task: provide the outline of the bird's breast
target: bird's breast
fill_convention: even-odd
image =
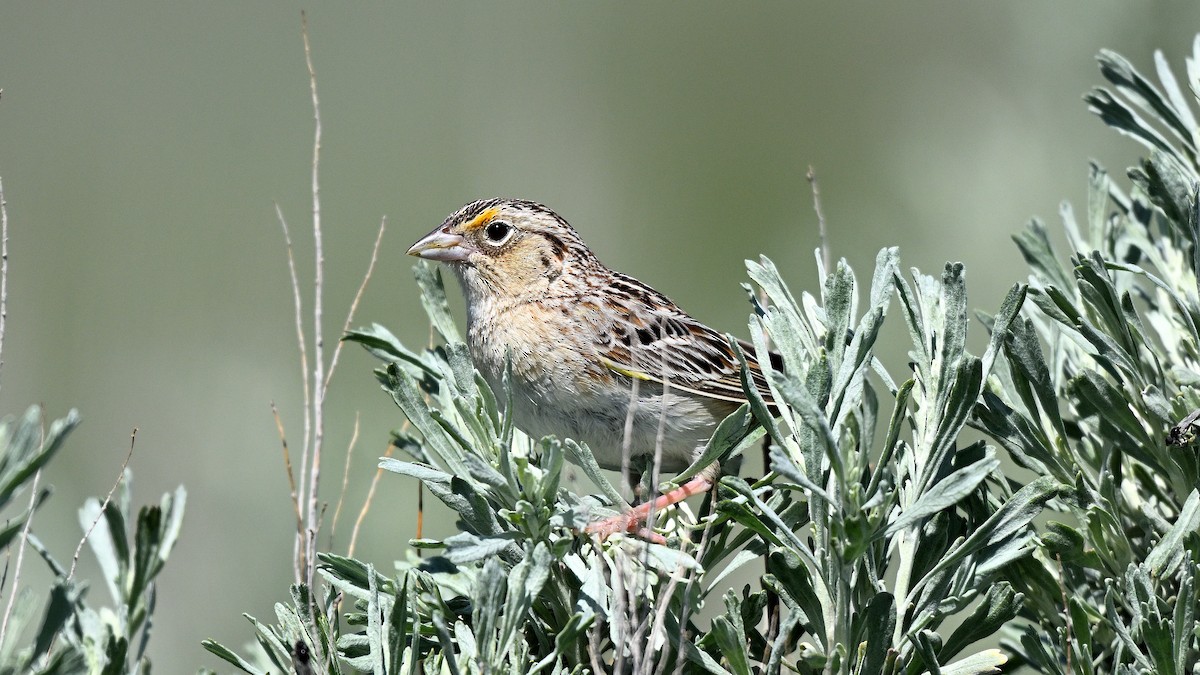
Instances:
[[[535,439],[548,435],[572,439],[589,445],[601,466],[619,469],[625,446],[633,457],[662,450],[663,470],[678,471],[685,467],[705,444],[717,422],[727,413],[718,403],[679,391],[663,396],[661,384],[640,381],[635,392],[632,380],[608,370],[596,355],[595,342],[582,333],[590,327],[569,308],[548,313],[545,308],[533,309],[520,306],[501,311],[477,313],[469,318],[468,343],[477,368],[492,387],[499,393],[506,364],[511,359],[512,377],[513,420],[518,427]]]

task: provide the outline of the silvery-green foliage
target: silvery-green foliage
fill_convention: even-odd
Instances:
[[[506,416],[508,389],[493,393],[475,371],[448,308],[438,271],[425,263],[416,267],[422,298],[442,344],[417,353],[378,325],[349,334],[385,363],[376,376],[412,426],[392,439],[412,460],[383,459],[382,468],[418,480],[457,515],[459,532],[442,540],[413,541],[429,557],[408,559],[390,577],[359,561],[324,554],[320,571],[328,586],[354,603],[347,635],[330,625],[311,635],[301,601],[281,608],[278,626],[256,625],[274,667],[287,666],[297,641],[336,643],[341,659],[329,671],[492,673],[615,671],[630,672],[821,672],[874,673],[931,670],[965,673],[993,672],[1005,659],[996,649],[963,655],[965,647],[994,633],[1015,612],[1021,598],[998,575],[1032,550],[1031,520],[1061,486],[1049,477],[1015,491],[998,479],[995,450],[979,442],[961,448],[956,441],[979,394],[1001,338],[995,338],[982,358],[965,352],[966,292],[961,265],[949,265],[939,279],[914,272],[912,287],[899,275],[897,251],[884,249],[865,292],[845,263],[821,277],[822,294],[794,297],[769,259],[749,263],[750,277],[761,290],[750,325],[760,360],[769,371],[768,347],[783,355],[783,372],[767,372],[777,414],[757,395],[720,425],[702,458],[673,480],[677,485],[716,458],[724,462],[767,443],[770,473],[754,482],[727,474],[694,521],[678,508],[656,515],[667,546],[623,536],[602,544],[578,533],[587,520],[626,506],[586,448],[566,439],[526,439]],[[913,340],[914,375],[898,385],[873,353],[887,309],[897,295]],[[767,573],[756,586],[737,592],[729,580],[749,563],[766,563]],[[599,496],[579,495],[561,479],[568,462],[595,483]],[[1001,308],[997,336],[1019,311],[1025,287],[1017,286]],[[971,620],[946,635],[937,632],[946,618],[970,612]],[[249,673],[266,670],[227,651],[217,652]],[[715,614],[706,630],[700,617]]]
[[[768,374],[774,400],[782,404],[776,420],[759,400],[751,404],[771,439],[771,479],[753,487],[733,476],[721,481],[742,499],[718,502],[717,508],[761,536],[768,564],[763,588],[783,601],[777,617],[766,616],[767,603],[730,599],[727,617],[747,635],[740,650],[726,639],[721,650],[731,665],[740,660],[766,672],[890,673],[931,671],[969,673],[996,672],[1006,658],[994,649],[963,656],[960,651],[993,633],[1016,612],[1021,597],[999,578],[1010,564],[1029,555],[1034,545],[1030,521],[1061,488],[1053,478],[1040,479],[1015,492],[999,479],[995,449],[978,442],[960,448],[958,439],[994,361],[998,338],[980,358],[966,352],[967,304],[962,265],[948,265],[939,279],[912,272],[912,286],[900,276],[895,249],[879,253],[865,313],[858,315],[856,279],[844,262],[823,278],[821,298],[804,293],[797,302],[769,260],[749,264],[750,274],[769,300],[752,320],[761,364],[769,341],[783,357],[784,372]],[[912,341],[913,376],[899,385],[872,353],[872,348],[892,296],[896,295]],[[1025,294],[1019,285],[1009,293],[996,320],[1001,330],[1015,318]],[[974,602],[972,617],[946,636],[937,631],[948,617],[968,611]],[[884,387],[888,421],[882,423],[875,381]],[[730,649],[745,653],[729,659]],[[717,630],[707,640],[719,641]]]
[[[159,505],[141,508],[131,533],[129,529],[131,513],[130,475],[127,471],[115,496],[101,511],[101,500],[89,499],[79,511],[81,533],[91,531],[88,543],[99,564],[113,604],[99,607],[87,601],[87,583],[70,577],[69,570],[57,561],[30,531],[25,543],[42,558],[56,576],[46,598],[26,585],[5,589],[17,593],[0,646],[0,674],[33,673],[64,675],[71,673],[148,673],[151,665],[145,654],[150,636],[156,594],[155,579],[165,564],[181,529],[186,494],[181,486],[174,494],[164,495]],[[79,424],[79,415],[74,411],[44,429],[41,408],[32,406],[19,420],[10,417],[0,421],[0,506],[7,505],[22,491],[31,489],[35,473],[55,456],[69,432]],[[51,493],[43,487],[30,508],[11,518],[0,532],[0,548],[12,549],[34,512]],[[9,586],[16,582],[5,574]]]
[[[1027,595],[1018,643],[1009,646],[1042,672],[1127,673],[1200,673],[1197,572],[1200,561],[1200,460],[1197,450],[1195,412],[1200,406],[1200,301],[1197,286],[1198,203],[1197,124],[1191,109],[1196,90],[1185,96],[1161,53],[1154,55],[1159,84],[1138,73],[1126,59],[1107,51],[1100,54],[1101,71],[1115,89],[1097,89],[1086,97],[1091,109],[1113,128],[1150,148],[1150,157],[1128,172],[1132,187],[1127,193],[1102,169],[1093,164],[1086,212],[1079,218],[1068,204],[1060,210],[1072,256],[1067,263],[1052,248],[1045,226],[1036,219],[1016,240],[1031,268],[1030,294],[1034,308],[1015,322],[1004,340],[1002,365],[977,411],[977,424],[1001,443],[1021,466],[1071,484],[1072,489],[1053,505],[1063,521],[1050,523],[1041,554],[1022,562],[1011,581]],[[1187,66],[1188,82],[1200,82],[1200,36]]]
[[[1117,92],[1097,91],[1087,100],[1106,121],[1152,148],[1150,158],[1130,174],[1134,188],[1127,193],[1094,167],[1084,227],[1063,207],[1072,261],[1061,263],[1042,224],[1035,222],[1017,241],[1033,271],[1029,284],[1013,286],[995,315],[980,315],[991,336],[980,356],[966,350],[969,310],[963,266],[949,263],[938,276],[902,275],[895,249],[881,251],[867,289],[844,263],[819,272],[819,293],[795,295],[769,259],[750,262],[753,345],[770,387],[770,402],[747,386],[748,403],[721,423],[702,458],[673,480],[677,485],[716,459],[728,466],[750,449],[767,447],[767,475],[754,479],[726,474],[693,517],[682,506],[654,516],[666,546],[627,536],[599,542],[579,532],[588,520],[627,506],[587,449],[567,439],[526,439],[506,416],[508,387],[493,392],[473,369],[435,267],[417,265],[418,284],[440,344],[414,352],[377,324],[348,334],[384,362],[376,377],[410,423],[392,439],[410,459],[383,459],[382,468],[417,481],[455,513],[459,532],[442,540],[418,539],[392,573],[334,554],[321,555],[321,602],[296,586],[291,605],[278,604],[275,625],[254,621],[263,656],[251,662],[212,642],[205,646],[247,672],[520,673],[524,672],[966,674],[1010,671],[1023,665],[1054,673],[1198,673],[1200,462],[1197,457],[1200,356],[1198,153],[1200,134],[1186,98],[1159,56],[1157,86],[1107,52],[1101,66]],[[909,369],[887,367],[873,353],[887,312],[899,312],[911,343]],[[997,447],[961,435],[968,424],[983,432],[1026,472],[1005,471]],[[583,495],[563,471],[571,465],[592,481],[598,495]],[[1062,515],[1037,535],[1033,521],[1047,508]],[[731,581],[757,564],[766,572],[739,589]],[[339,597],[346,602],[345,624],[326,620]],[[1200,82],[1200,54],[1188,62],[1188,82]],[[1016,639],[988,649],[1007,626]],[[768,350],[779,352],[784,369],[773,371]],[[331,657],[313,661],[305,644]]]

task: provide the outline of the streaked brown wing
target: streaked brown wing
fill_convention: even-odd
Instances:
[[[631,278],[616,274],[613,287],[621,309],[612,327],[611,338],[600,350],[599,356],[606,367],[627,376],[661,383],[665,378],[671,387],[681,388],[701,396],[738,403],[747,401],[740,379],[740,364],[725,337],[679,310],[669,299]],[[768,404],[774,403],[752,346],[744,341],[739,341],[756,388]]]

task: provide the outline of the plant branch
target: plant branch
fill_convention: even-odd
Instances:
[[[4,644],[7,633],[9,621],[20,586],[19,585],[23,556],[27,542],[37,500],[37,491],[41,473],[40,468],[34,475],[31,487],[31,494],[28,517],[23,527],[17,554],[13,579],[13,583],[0,627],[0,644]]]
[[[352,435],[348,445],[343,474],[342,484],[331,525],[330,536],[330,548],[333,549],[333,541],[347,489],[348,483],[349,470],[351,463],[352,455],[358,439],[360,427],[360,415],[356,412]]]
[[[72,579],[84,545],[89,538],[111,501],[113,494],[124,479],[126,470],[135,446],[137,430],[136,426],[131,433],[129,449],[123,461],[117,477],[101,504],[96,517],[91,523],[76,547],[72,560],[72,563],[66,578],[67,582]]]
[[[294,249],[287,224],[278,203],[275,203],[276,214],[284,235],[294,303],[294,316],[302,376],[303,414],[303,437],[300,467],[300,476],[306,476],[310,445],[311,423],[311,394],[308,377],[308,363],[306,341],[303,324],[302,296],[295,264]],[[306,567],[301,561],[307,559],[304,541],[303,524],[299,504],[306,499],[304,492],[305,485],[301,483],[298,492],[287,454],[287,447],[285,442],[285,459],[288,463],[289,481],[292,487],[292,494],[298,520],[298,529],[293,551],[295,578],[296,584],[303,581],[302,570]],[[280,437],[284,437],[281,425]],[[276,414],[277,427],[280,424]]]
[[[826,274],[830,273],[832,263],[830,247],[828,241],[826,223],[821,207],[819,188],[815,170],[810,164],[806,176],[810,184],[813,200],[814,208],[818,221],[819,243],[822,257],[822,261]]]
[[[8,248],[8,225],[7,206],[4,193],[2,179],[0,179],[0,370],[4,365],[3,354],[3,347],[6,329],[7,311]]]
[[[371,256],[367,270],[353,300],[342,329],[342,335],[346,334],[349,330],[361,299],[370,280],[376,265],[383,235],[385,231],[387,221],[386,216],[382,218],[372,250]],[[339,340],[335,348],[326,377],[323,383],[322,399],[324,397],[337,365],[344,342]]]
[[[348,547],[347,554],[348,557],[353,557],[359,533],[362,525],[369,510],[376,492],[377,486],[384,471],[384,468],[377,468],[369,487],[367,496],[356,519]],[[393,454],[394,450],[396,446],[389,442],[383,456],[385,458],[390,458]],[[410,422],[406,419],[401,428],[401,434],[409,426]]]
[[[304,527],[293,467],[290,460],[290,452],[284,428],[277,408],[273,400],[270,405],[276,425],[281,443],[286,472],[288,478],[291,498],[296,520],[296,546],[298,549],[304,536]],[[305,552],[301,550],[295,550],[293,557],[294,572],[297,583],[301,580],[301,571],[304,567]]]
[[[323,315],[324,261],[319,182],[319,165],[322,128],[316,78],[307,26],[306,16],[302,11],[302,35],[306,65],[308,70],[314,122],[314,134],[312,164],[312,223],[314,242],[314,292],[313,307],[314,355],[312,372],[313,384],[312,412],[313,430],[308,478],[309,484],[306,496],[308,500],[307,525],[314,533],[306,540],[309,548],[308,565],[304,571],[306,583],[311,590],[314,575],[315,533],[319,516],[318,492],[320,473],[320,463],[324,430],[324,386],[325,372],[322,323]]]

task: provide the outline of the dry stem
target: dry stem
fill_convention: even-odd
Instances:
[[[303,410],[303,438],[300,468],[300,475],[305,476],[307,472],[311,427],[311,395],[308,377],[308,365],[306,339],[303,327],[302,299],[294,256],[294,250],[287,223],[277,202],[275,210],[284,235],[290,279],[293,292],[295,325],[299,349],[302,374]],[[298,491],[287,452],[287,447],[281,425],[276,414],[276,422],[280,429],[280,436],[284,443],[285,459],[287,466],[298,523],[297,535],[294,543],[293,560],[295,583],[301,583],[304,579],[302,573],[306,566],[303,562],[307,557],[307,551],[304,544],[303,521],[299,505],[305,499],[303,482]]]
[[[686,659],[682,646],[687,638],[686,631],[692,609],[691,605],[685,601],[682,605],[682,610],[679,619],[679,624],[681,632],[680,639],[680,649],[677,657],[674,675],[682,675],[683,665]],[[697,562],[701,562],[709,544],[712,527],[707,523],[703,528],[701,539],[696,551],[694,558]],[[696,582],[696,575],[692,573],[689,577],[683,595],[685,599],[690,597],[691,589]],[[715,493],[717,486],[713,485],[713,495],[709,500],[709,512],[704,518],[712,517],[716,505]]]
[[[2,180],[0,180],[0,370],[3,366],[3,346],[5,334],[7,314],[7,289],[8,267],[8,222],[6,204],[3,188]]]
[[[383,235],[385,231],[387,221],[386,216],[381,219],[380,226],[374,243],[368,268],[351,304],[342,331],[343,336],[348,332],[361,299],[370,280],[376,265]],[[338,361],[344,342],[339,340],[330,363],[328,373],[323,384],[324,389],[327,390]],[[321,395],[324,399],[324,390]]]
[[[818,182],[816,176],[814,168],[810,165],[806,177],[810,184],[814,202],[814,210],[818,219],[819,237],[822,260],[826,273],[829,273],[831,265],[831,254],[827,237],[826,222],[821,208]]]
[[[358,536],[362,525],[369,510],[375,494],[377,486],[384,470],[381,468],[377,468],[370,485],[367,496],[356,519],[349,544],[347,553],[347,557],[353,557]],[[389,442],[383,457],[387,458],[391,457],[396,446]],[[409,423],[406,419],[401,428],[401,434],[408,427]]]
[[[308,620],[313,627],[317,621],[316,593],[314,586],[318,534],[321,530],[326,506],[319,501],[321,457],[323,447],[325,403],[330,382],[341,352],[341,343],[336,346],[327,364],[324,355],[323,304],[325,262],[321,213],[319,172],[322,132],[320,104],[306,14],[301,11],[302,27],[301,34],[310,90],[314,128],[311,169],[312,228],[314,245],[313,303],[311,316],[313,337],[312,358],[309,358],[301,290],[289,228],[279,206],[275,205],[277,217],[284,234],[294,305],[296,336],[300,351],[303,389],[304,433],[298,474],[293,471],[289,450],[278,411],[272,402],[272,408],[280,435],[297,524],[293,555],[295,581],[309,587]],[[385,219],[381,222],[367,271],[350,307],[343,332],[348,330],[376,264],[386,223]],[[359,425],[357,417],[347,454],[342,486],[330,534],[331,543],[345,495],[352,452],[358,436]],[[332,605],[322,611],[336,612]],[[313,643],[312,648],[322,651],[319,645]]]
[[[89,538],[111,501],[112,495],[124,479],[125,474],[135,446],[137,430],[136,426],[131,433],[129,449],[122,463],[121,468],[116,479],[100,505],[99,513],[91,523],[77,546],[72,559],[72,564],[66,578],[69,582],[72,578],[84,544]]]
[[[290,494],[296,520],[297,535],[293,560],[294,572],[297,582],[299,582],[303,566],[304,551],[299,549],[304,536],[304,526],[293,468],[290,459],[290,453],[283,425],[277,408],[273,400],[270,405],[279,435],[290,489]]]
[[[35,473],[31,487],[31,494],[28,517],[23,527],[17,554],[13,579],[13,583],[0,627],[0,644],[3,644],[7,633],[8,625],[18,591],[23,556],[27,542],[36,504],[38,486],[40,479],[41,469]]]
[[[348,483],[349,470],[351,463],[352,455],[358,439],[360,427],[360,415],[356,412],[352,435],[348,445],[344,468],[342,484],[330,529],[330,548],[333,548],[333,541],[347,489]]]
[[[312,167],[312,222],[314,242],[314,289],[313,310],[314,354],[312,375],[314,392],[311,403],[313,420],[313,433],[310,453],[308,499],[307,526],[311,529],[317,526],[319,515],[318,491],[320,474],[320,463],[324,432],[323,423],[325,392],[324,386],[325,374],[322,321],[323,317],[324,259],[320,212],[319,167],[322,128],[315,70],[313,64],[306,17],[302,11],[302,35],[306,64],[308,72],[314,119],[314,133]],[[309,548],[308,565],[304,571],[305,581],[311,590],[313,586],[315,546],[315,529],[307,542]]]

